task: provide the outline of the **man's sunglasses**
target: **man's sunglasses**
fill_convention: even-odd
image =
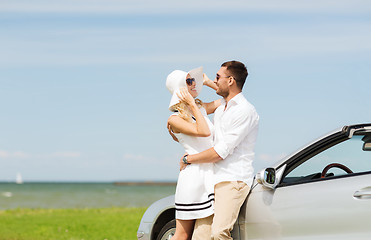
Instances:
[[[194,78],[187,78],[186,81],[187,85],[191,86],[195,80]]]

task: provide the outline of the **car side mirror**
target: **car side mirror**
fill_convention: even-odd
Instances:
[[[266,168],[257,174],[257,179],[258,183],[262,184],[264,186],[269,188],[274,189],[276,185],[276,170],[273,168]]]
[[[365,142],[363,145],[363,151],[371,151],[371,142]]]
[[[362,147],[363,151],[371,151],[371,136],[369,135],[367,135],[361,139],[364,141],[363,148]]]

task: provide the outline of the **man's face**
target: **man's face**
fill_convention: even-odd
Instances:
[[[217,88],[216,93],[224,98],[228,97],[229,93],[229,86],[228,84],[230,76],[228,75],[227,68],[225,67],[221,67],[217,73],[214,82],[217,86]]]

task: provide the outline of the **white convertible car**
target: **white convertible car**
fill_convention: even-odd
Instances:
[[[317,240],[354,240],[358,239],[371,240],[371,123],[354,125],[346,126],[323,137],[306,146],[277,164],[258,173],[255,177],[251,191],[241,209],[238,220],[235,225],[232,233],[233,239],[244,240],[248,239]],[[170,196],[153,203],[143,215],[137,234],[138,240],[157,240],[170,239],[175,229],[175,221],[174,196]]]

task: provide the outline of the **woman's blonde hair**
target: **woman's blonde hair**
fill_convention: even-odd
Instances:
[[[186,105],[188,105],[184,102],[180,102],[176,104],[172,107],[172,108],[174,112],[178,112],[179,113],[178,116],[189,122],[192,122],[192,118],[191,113],[187,110]],[[202,102],[200,99],[195,99],[196,105],[200,108],[201,108],[203,103]]]

